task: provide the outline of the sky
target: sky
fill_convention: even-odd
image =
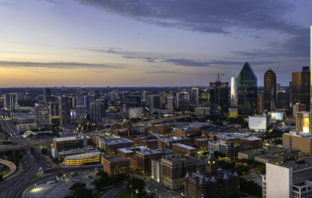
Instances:
[[[217,80],[217,73],[225,74],[220,77],[222,81],[230,81],[231,76],[237,77],[245,62],[249,62],[258,79],[258,86],[263,86],[263,75],[267,69],[272,68],[277,76],[277,82],[283,85],[288,85],[291,78],[291,72],[297,72],[301,71],[302,66],[309,65],[309,28],[312,23],[312,0],[291,1],[287,0],[177,0],[0,0],[0,87],[84,86],[208,86],[210,82]]]

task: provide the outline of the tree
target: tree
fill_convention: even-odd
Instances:
[[[42,148],[41,151],[42,154],[47,155],[48,151],[46,148]]]
[[[92,192],[92,190],[86,188],[86,187],[85,183],[75,182],[77,183],[74,183],[70,188],[71,192],[72,193],[64,198],[93,198],[94,196]]]
[[[140,198],[144,193],[145,182],[142,180],[138,178],[132,177],[128,182],[127,187],[132,193],[136,193]]]
[[[99,171],[97,174],[97,178],[92,182],[92,186],[93,184],[96,188],[98,190],[103,189],[101,188],[106,187],[110,185],[110,181],[109,176],[106,172],[102,171]]]

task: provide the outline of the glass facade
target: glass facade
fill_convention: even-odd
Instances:
[[[275,72],[271,69],[270,69],[265,73],[264,78],[264,109],[268,110],[269,111],[275,108],[276,102],[276,76]]]
[[[228,113],[228,110],[230,106],[229,95],[229,89],[228,82],[225,82],[217,81],[215,82],[211,82],[210,85],[210,115],[213,116],[220,116],[226,114],[224,113]]]
[[[245,63],[241,71],[238,76],[237,80],[238,108],[238,114],[241,115],[251,115],[256,113],[257,103],[257,78],[250,66],[249,63]]]

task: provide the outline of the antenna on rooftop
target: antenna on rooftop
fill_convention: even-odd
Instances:
[[[224,73],[219,73],[218,71],[217,76],[217,81],[220,81],[220,76],[224,76]]]

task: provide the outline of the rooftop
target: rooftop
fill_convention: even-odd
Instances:
[[[279,165],[280,166],[289,168],[293,168],[293,171],[297,171],[301,169],[312,168],[312,157],[308,157],[306,158],[301,158],[297,160],[287,161]]]
[[[78,154],[66,156],[65,158],[66,160],[79,159],[83,159],[92,158],[98,156],[100,156],[101,153],[99,152],[88,152],[86,153]]]
[[[115,156],[111,156],[113,157],[108,157],[103,159],[106,160],[110,162],[111,163],[124,161],[128,161],[129,160],[125,157]]]
[[[177,146],[180,147],[181,147],[188,150],[196,150],[196,148],[183,144],[179,143],[175,143],[177,144],[172,144]]]
[[[54,141],[59,142],[68,141],[79,140],[83,140],[84,138],[89,139],[90,139],[90,137],[86,135],[81,135],[77,136],[70,136],[55,138],[53,138]]]

